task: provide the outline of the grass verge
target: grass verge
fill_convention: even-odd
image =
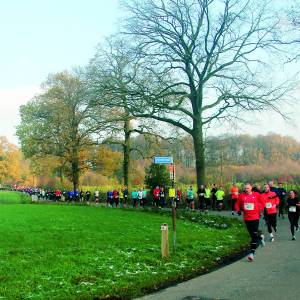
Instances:
[[[27,204],[31,202],[31,199],[29,195],[25,193],[20,192],[4,191],[0,191],[0,204]]]
[[[191,215],[178,215],[177,228],[177,253],[164,260],[160,256],[161,223],[168,223],[171,228],[171,218],[169,213],[159,214],[132,210],[110,209],[98,207],[63,205],[0,205],[0,212],[0,275],[0,298],[13,299],[127,299],[139,296],[149,291],[212,269],[221,262],[223,258],[240,251],[247,244],[249,239],[243,224],[235,220],[218,217]],[[171,233],[169,239],[171,245],[172,237]]]

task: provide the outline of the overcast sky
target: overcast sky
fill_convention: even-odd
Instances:
[[[106,36],[118,31],[118,21],[121,15],[118,5],[118,0],[12,0],[8,1],[1,1],[0,8],[0,34],[1,38],[0,59],[0,99],[1,103],[0,116],[0,136],[5,136],[13,143],[18,144],[14,129],[19,122],[19,106],[24,104],[39,92],[39,86],[46,78],[48,74],[65,70],[80,65],[85,65],[95,52],[96,45]],[[243,126],[233,133],[266,134],[270,132],[275,132],[284,135],[290,135],[300,141],[300,134],[299,117],[300,111],[299,107],[287,108],[291,113],[291,120],[287,123],[279,117],[269,113],[256,115],[254,122],[259,124]],[[215,133],[220,131],[211,130]]]

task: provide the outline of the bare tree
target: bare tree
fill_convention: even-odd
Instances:
[[[128,96],[133,84],[136,86],[137,78],[144,78],[140,70],[141,63],[138,56],[138,51],[130,47],[128,42],[117,37],[111,37],[106,40],[106,43],[100,46],[88,67],[86,76],[89,92],[92,96],[93,105],[100,111],[106,110],[105,123],[110,125],[110,129],[107,133],[107,137],[101,142],[108,144],[118,144],[122,146],[123,152],[123,172],[124,184],[128,186],[130,179],[130,152],[139,150],[132,146],[131,139],[133,134],[152,135],[158,135],[153,128],[154,126],[145,120],[138,120],[133,114],[130,109]],[[102,112],[101,119],[105,115]]]
[[[280,40],[278,27],[280,23],[270,9],[271,1],[235,0],[129,0],[123,3],[129,14],[125,22],[124,35],[130,35],[137,45],[145,73],[149,80],[141,82],[135,77],[136,85],[131,91],[131,108],[134,116],[150,118],[168,123],[181,129],[192,136],[196,160],[197,184],[205,182],[205,152],[204,129],[216,123],[223,124],[227,121],[238,120],[244,118],[242,111],[250,114],[254,111],[272,110],[281,113],[280,103],[289,88],[286,81],[280,77],[272,78],[272,73],[284,55],[288,45]]]

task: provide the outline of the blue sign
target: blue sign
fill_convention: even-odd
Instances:
[[[173,164],[173,157],[154,157],[153,161],[155,165],[156,164]]]

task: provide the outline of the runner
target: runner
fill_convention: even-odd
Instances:
[[[143,204],[144,206],[147,202],[147,191],[145,187],[142,189],[142,198]]]
[[[258,232],[260,215],[264,208],[264,203],[261,197],[258,193],[252,191],[252,187],[250,183],[245,184],[245,192],[241,193],[238,198],[235,204],[235,211],[239,212],[243,211],[243,218],[250,236],[251,237],[250,252],[247,258],[249,262],[252,262],[254,259],[255,252],[258,247],[260,240],[263,246],[264,244],[263,236],[259,236],[259,230]]]
[[[265,191],[261,195],[265,205],[265,218],[270,236],[270,242],[274,242],[274,235],[272,231],[272,228],[276,234],[277,230],[277,205],[278,207],[280,201],[275,191],[271,191],[270,189],[270,185],[269,184],[265,184]]]
[[[143,198],[143,192],[141,188],[139,188],[137,192],[138,201],[140,205],[141,209],[142,208],[144,207]]]
[[[120,205],[123,209],[124,205],[124,194],[121,188],[119,191],[119,197]]]
[[[163,208],[165,207],[165,192],[163,187],[160,188],[159,201],[159,206]]]
[[[176,205],[176,209],[179,208],[179,205],[182,200],[182,193],[180,189],[177,189],[176,194],[176,199],[175,197]]]
[[[284,209],[286,201],[285,202],[286,196],[286,190],[284,188],[282,183],[278,183],[278,186],[277,193],[280,200],[279,206],[279,210],[278,217],[282,217],[283,220],[284,218]]]
[[[200,186],[197,191],[199,203],[199,210],[202,211],[204,210],[205,202],[205,190],[204,185],[200,185]]]
[[[82,204],[84,197],[83,192],[84,191],[80,190],[79,195],[79,200]]]
[[[124,207],[126,207],[126,206],[128,202],[127,203],[128,197],[128,193],[129,195],[128,189],[126,186],[123,191],[124,197]]]
[[[88,205],[90,204],[91,193],[89,190],[85,192],[85,198]]]
[[[94,192],[94,199],[96,204],[100,203],[99,202],[99,197],[100,193],[98,189],[97,188]]]
[[[135,190],[133,190],[131,194],[132,200],[133,209],[134,208],[138,208],[138,192]]]
[[[111,206],[115,205],[116,209],[118,207],[119,203],[119,191],[115,188],[113,191],[113,205]]]
[[[158,207],[159,205],[160,190],[159,186],[155,186],[157,187],[153,190],[153,202],[154,206]]]
[[[233,183],[233,184],[230,190],[231,200],[232,215],[234,215],[234,210],[235,202],[237,201],[239,192],[238,188],[236,184],[237,183]]]
[[[193,188],[194,187],[190,186],[187,191],[186,198],[187,196],[188,208],[191,208],[193,210],[195,209],[194,198],[194,193]]]
[[[290,224],[290,228],[292,236],[292,240],[295,240],[295,230],[298,231],[299,229],[298,220],[299,222],[300,208],[300,201],[295,190],[291,190],[289,193],[289,196],[287,200],[288,216],[288,217]]]
[[[217,191],[216,192],[215,194],[216,198],[217,208],[220,212],[223,208],[224,204],[224,199],[225,193],[221,185]]]
[[[217,189],[216,184],[213,184],[213,186],[211,190],[212,200],[212,210],[215,210],[216,208],[216,195],[215,195],[217,191]]]
[[[210,190],[209,186],[205,185],[205,192],[204,196],[205,202],[205,211],[207,214],[209,207],[210,209],[211,203],[211,188]]]

